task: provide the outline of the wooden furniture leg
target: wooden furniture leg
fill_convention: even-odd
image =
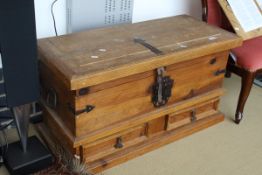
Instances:
[[[245,70],[245,72],[243,72],[242,80],[241,91],[239,97],[238,105],[237,108],[235,116],[235,123],[238,124],[239,124],[243,117],[243,112],[245,105],[246,102],[251,90],[256,73],[257,72],[252,72]]]
[[[236,65],[236,63],[230,53],[229,58],[227,64],[227,66],[225,76],[227,78],[231,78],[231,76],[232,72],[231,67]]]

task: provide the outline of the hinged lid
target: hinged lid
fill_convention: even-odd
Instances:
[[[132,24],[128,24],[93,30],[56,37],[41,39],[38,42],[39,54],[41,62],[45,64],[52,70],[58,74],[58,76],[68,89],[73,90],[79,89],[135,74],[151,70],[160,67],[191,59],[218,52],[231,49],[241,45],[241,39],[234,34],[225,31],[215,27],[209,26],[203,22],[194,19],[188,16],[183,15],[181,16],[173,17]]]

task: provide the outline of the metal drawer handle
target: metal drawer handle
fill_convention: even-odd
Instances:
[[[116,140],[116,144],[113,146],[117,149],[120,149],[124,147],[123,142],[123,141],[122,137],[118,137]]]
[[[226,73],[226,69],[222,69],[224,70],[218,70],[213,74],[216,76],[220,76],[218,75],[225,74]]]
[[[194,110],[191,111],[191,122],[193,122],[197,121],[196,112],[195,108]]]

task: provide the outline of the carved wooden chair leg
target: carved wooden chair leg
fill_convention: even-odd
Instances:
[[[239,124],[243,117],[243,112],[245,105],[246,102],[251,90],[256,73],[257,72],[253,72],[245,71],[243,74],[242,79],[241,92],[240,92],[238,104],[235,116],[235,123],[238,124]]]

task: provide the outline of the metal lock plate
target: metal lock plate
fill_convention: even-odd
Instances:
[[[152,101],[155,107],[159,107],[165,105],[168,101],[172,94],[172,89],[174,82],[169,76],[164,76],[165,72],[165,71],[164,67],[162,67],[157,69],[157,81],[153,86],[153,92]]]

